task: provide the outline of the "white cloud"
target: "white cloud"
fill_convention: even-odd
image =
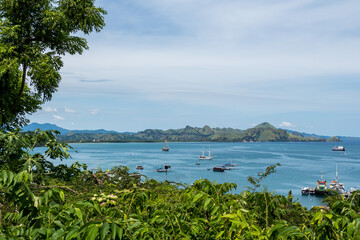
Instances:
[[[293,124],[289,122],[284,121],[278,126],[283,127],[295,127],[295,125],[293,125]]]
[[[55,112],[59,111],[55,108],[50,107],[47,107],[43,108],[43,111],[48,112]]]
[[[64,110],[65,112],[70,113],[75,113],[76,111],[71,109],[67,107],[65,107]]]
[[[90,114],[93,115],[98,115],[99,114],[99,110],[98,109],[95,109],[91,110]]]
[[[53,115],[54,120],[66,120],[64,118],[58,115]]]

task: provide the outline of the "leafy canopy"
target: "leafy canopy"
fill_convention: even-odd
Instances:
[[[59,71],[63,65],[61,56],[67,54],[80,54],[88,48],[86,39],[79,36],[79,33],[88,34],[94,31],[98,32],[105,26],[104,17],[106,11],[94,5],[95,0],[0,0],[0,129],[11,129],[15,127],[20,127],[27,123],[26,114],[30,114],[41,108],[40,105],[52,98],[52,94],[56,91],[61,80]]]

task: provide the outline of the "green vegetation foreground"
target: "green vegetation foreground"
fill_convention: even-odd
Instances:
[[[237,185],[229,183],[218,184],[203,180],[195,182],[192,186],[185,186],[174,183],[156,181],[148,179],[142,182],[139,175],[129,173],[126,167],[116,167],[109,171],[98,171],[94,173],[87,170],[85,165],[76,163],[70,166],[52,164],[53,159],[64,160],[69,157],[69,145],[57,142],[52,131],[37,131],[27,134],[20,133],[18,128],[27,123],[26,115],[36,112],[42,104],[51,99],[61,80],[59,72],[63,64],[61,57],[66,54],[80,54],[88,48],[86,41],[81,35],[101,30],[105,24],[103,16],[106,12],[94,5],[94,0],[0,0],[0,239],[360,239],[360,198],[357,192],[345,200],[338,196],[327,199],[328,207],[309,210],[294,202],[291,194],[287,197],[266,192],[255,192],[264,177],[249,178],[252,191],[246,191],[239,194],[231,194]],[[47,147],[44,154],[34,153],[33,148],[40,145]],[[258,132],[266,132],[265,136],[275,137],[283,135],[273,135],[262,130],[253,132],[250,136],[259,136]],[[270,166],[264,176],[274,172],[276,166]]]
[[[87,170],[85,165],[75,164],[68,166],[61,164],[56,166],[51,163],[51,159],[65,159],[69,157],[69,145],[57,142],[51,131],[37,131],[33,134],[23,134],[16,132],[0,133],[0,158],[1,162],[0,183],[0,238],[7,239],[360,239],[360,197],[357,192],[345,200],[339,195],[327,199],[328,207],[308,210],[293,200],[291,192],[287,197],[270,193],[266,191],[256,192],[262,179],[275,171],[275,166],[268,167],[265,175],[257,178],[249,177],[250,190],[235,195],[229,192],[236,189],[236,185],[231,183],[216,184],[206,180],[199,180],[190,186],[167,182],[160,182],[149,179],[142,181],[139,174],[129,174],[127,167],[116,167],[111,170],[92,172]],[[31,153],[36,144],[43,144],[47,149],[44,154]]]

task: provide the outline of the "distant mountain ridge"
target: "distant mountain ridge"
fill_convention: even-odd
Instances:
[[[52,129],[60,131],[62,133],[57,138],[62,141],[71,142],[132,142],[137,141],[141,142],[146,141],[152,142],[168,140],[169,141],[176,141],[180,142],[193,141],[243,142],[306,142],[345,141],[340,137],[336,137],[320,136],[313,134],[300,133],[295,131],[279,129],[268,123],[264,122],[252,128],[244,130],[229,128],[212,128],[206,125],[202,128],[187,126],[181,129],[170,129],[166,130],[148,129],[136,133],[126,132],[121,133],[114,131],[110,131],[102,129],[96,130],[68,130],[49,123],[43,124],[33,123],[25,127],[24,126],[24,131],[33,131],[36,129],[47,130]],[[360,138],[350,137],[345,137],[346,141],[360,141]]]
[[[99,134],[97,133],[103,134],[114,133],[118,133],[120,132],[109,130],[100,129],[96,130],[71,130],[65,129],[54,124],[46,123],[42,124],[36,123],[32,123],[22,128],[24,132],[29,131],[35,131],[36,129],[47,130],[56,130],[60,132],[60,134],[65,135],[66,135],[72,132],[73,133],[94,133]]]

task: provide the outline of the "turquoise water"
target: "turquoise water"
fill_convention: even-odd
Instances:
[[[110,169],[114,166],[119,165],[130,167],[130,172],[139,172],[135,169],[135,165],[143,165],[144,169],[140,172],[148,177],[161,181],[167,180],[190,184],[199,179],[208,179],[217,183],[230,182],[236,183],[238,187],[235,193],[240,192],[250,185],[247,180],[248,176],[256,176],[258,171],[264,171],[267,166],[279,163],[282,165],[276,168],[277,172],[267,177],[262,184],[269,191],[279,194],[287,195],[290,190],[302,205],[308,207],[321,205],[322,198],[311,196],[301,196],[301,188],[305,186],[315,186],[318,179],[322,176],[329,182],[335,178],[336,164],[338,164],[338,172],[340,181],[344,183],[347,190],[360,185],[360,143],[342,143],[347,149],[346,154],[342,152],[334,152],[330,150],[335,143],[167,143],[171,150],[167,152],[160,151],[164,143],[91,143],[71,144],[77,152],[72,152],[72,159],[63,162],[69,164],[75,161],[87,164],[90,169],[95,168]],[[207,170],[215,166],[222,165],[229,162],[237,165],[234,169],[223,172],[215,172]],[[197,158],[203,148],[208,151],[209,146],[215,158],[211,160],[198,160]],[[166,164],[171,164],[171,171],[167,173],[156,172],[157,167],[162,167]],[[200,165],[195,164],[200,161]]]

